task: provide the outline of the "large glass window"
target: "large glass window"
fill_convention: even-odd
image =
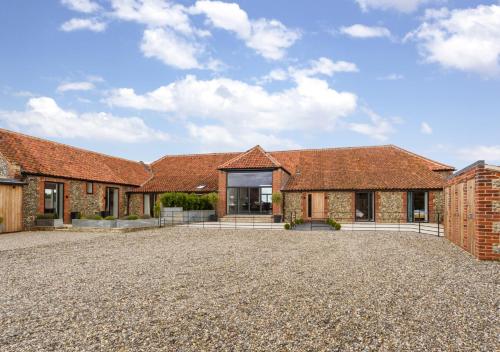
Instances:
[[[356,203],[355,217],[356,221],[374,221],[374,192],[358,192],[356,194],[355,205]]]
[[[44,213],[51,214],[56,214],[58,219],[62,219],[64,211],[64,185],[59,183],[46,182],[44,189]]]
[[[265,171],[263,172],[232,172],[228,173],[227,187],[257,187],[272,186],[272,172]]]
[[[252,171],[250,172],[230,172],[227,176],[227,210],[228,214],[272,214],[272,172],[268,171]]]
[[[408,192],[408,197],[407,201],[408,207],[408,222],[428,222],[428,192],[422,191],[416,191],[414,192]]]

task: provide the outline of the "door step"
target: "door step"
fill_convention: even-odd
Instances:
[[[221,222],[242,223],[272,223],[273,221],[273,216],[271,215],[226,215],[220,219]]]

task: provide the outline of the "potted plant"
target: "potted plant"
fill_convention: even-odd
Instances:
[[[277,192],[272,194],[272,201],[273,205],[278,206],[280,206],[280,210],[281,208],[282,200],[283,200],[281,192]],[[280,213],[279,215],[275,215],[273,216],[275,224],[276,223],[281,223],[282,221],[282,216]]]
[[[111,216],[104,218],[97,214],[92,215],[83,215],[78,219],[72,219],[72,223],[74,227],[82,227],[103,228],[112,228],[116,227],[116,217]]]
[[[45,213],[43,214],[37,214],[36,217],[35,222],[36,226],[45,227],[63,227],[64,223],[63,224],[63,219],[58,219],[58,214],[54,213]]]
[[[0,233],[4,232],[3,231],[4,223],[3,225],[4,220],[3,217],[0,217]]]

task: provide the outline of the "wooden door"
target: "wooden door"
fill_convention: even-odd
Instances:
[[[472,180],[467,181],[467,248],[471,254],[475,255],[475,247],[474,243],[475,239],[475,227],[476,223],[475,216],[475,179],[470,179]]]
[[[307,214],[309,219],[323,219],[325,218],[324,211],[324,193],[316,192],[308,194],[307,203]]]
[[[459,241],[460,245],[464,248],[465,247],[465,243],[464,239],[465,235],[464,226],[465,217],[464,210],[464,195],[466,187],[465,183],[460,183],[458,186],[458,206],[459,236]]]
[[[4,218],[3,227],[3,232],[11,232],[22,231],[22,187],[18,185],[0,185],[0,217]]]

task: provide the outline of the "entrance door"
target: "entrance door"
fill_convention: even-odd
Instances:
[[[475,179],[470,179],[472,180],[467,181],[467,240],[468,248],[471,254],[475,255],[475,247],[474,243],[475,239],[475,227],[476,223],[475,216]]]
[[[118,205],[119,207],[119,190],[118,188],[114,188],[108,187],[106,190],[106,212],[107,214],[112,216],[117,217],[119,216]]]
[[[374,192],[357,192],[355,200],[355,217],[356,221],[366,221],[364,222],[374,221]]]
[[[309,193],[307,197],[307,215],[308,219],[314,220],[315,219],[323,219],[325,218],[324,209],[324,193],[321,193],[318,192],[314,193]]]
[[[2,217],[4,221],[3,224],[3,232],[9,232],[22,231],[22,186],[4,185],[0,184],[0,217]]]

